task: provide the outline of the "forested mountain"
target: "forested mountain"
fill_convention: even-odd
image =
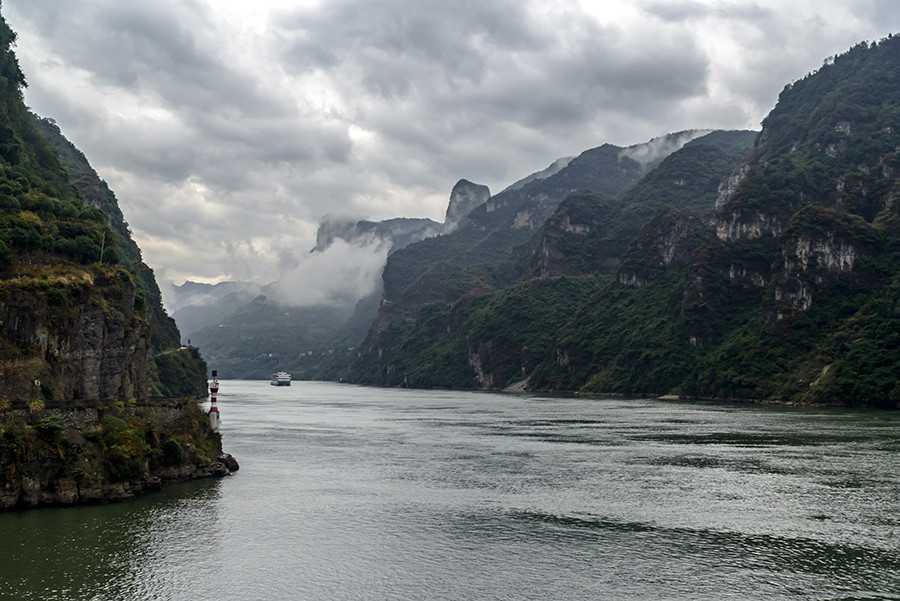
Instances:
[[[332,246],[340,242],[344,249],[363,255],[374,252],[389,254],[388,271],[383,279],[392,290],[409,286],[409,294],[428,296],[434,273],[447,271],[448,266],[504,262],[516,246],[526,243],[567,193],[580,188],[597,188],[618,196],[671,153],[698,137],[713,140],[708,131],[688,131],[668,135],[624,149],[608,145],[582,153],[581,157],[559,159],[543,171],[532,174],[493,197],[487,187],[462,179],[453,187],[443,224],[425,219],[396,218],[377,222],[325,216],[320,224],[315,247],[303,260],[326,262]],[[298,378],[340,378],[383,305],[381,277],[371,294],[316,304],[291,302],[289,285],[281,281],[255,288],[238,282],[225,282],[203,292],[195,285],[178,288],[174,314],[185,337],[202,348],[205,356],[230,377],[262,378],[276,370],[289,370]],[[514,281],[529,265],[509,263],[493,270],[508,282]],[[745,132],[737,137],[726,135],[719,144],[732,143],[747,148],[754,134]],[[416,243],[417,252],[407,255],[403,249]],[[312,284],[304,278],[304,286],[329,286],[328,282]],[[332,269],[334,279],[344,277]]]
[[[352,380],[392,385],[501,388],[523,379],[532,388],[890,406],[897,406],[900,394],[896,370],[900,356],[900,258],[898,244],[900,112],[900,39],[892,37],[875,44],[863,43],[784,89],[750,152],[737,164],[739,144],[727,147],[697,141],[674,154],[620,198],[596,189],[571,195],[547,218],[539,236],[501,261],[446,266],[440,281],[455,284],[414,299],[411,276],[394,286],[391,262],[385,270],[386,302],[398,305],[383,311],[351,371]],[[428,250],[412,244],[405,254],[420,253],[423,259],[407,263],[430,265]],[[514,281],[510,281],[509,265],[528,266]]]
[[[394,273],[403,267],[391,256],[384,272],[386,301],[350,373],[349,379],[388,385],[470,387],[503,387],[520,379],[549,348],[554,332],[563,326],[577,308],[615,272],[642,220],[663,204],[713,209],[720,180],[731,171],[755,138],[755,132],[715,132],[700,136],[665,158],[664,153],[642,167],[630,157],[628,150],[607,145],[584,153],[557,174],[515,190],[522,195],[518,202],[495,201],[508,212],[491,230],[481,226],[494,198],[471,214],[468,231],[458,231],[457,238],[482,236],[476,244],[491,251],[474,254],[465,240],[430,239],[404,249],[401,259],[423,272],[406,283]],[[552,207],[547,218],[529,221],[540,226],[524,227],[541,205]]]
[[[16,35],[0,17],[0,509],[128,498],[144,489],[148,481],[204,475],[221,450],[219,436],[212,431],[195,398],[206,393],[206,366],[195,349],[180,349],[177,327],[164,311],[152,271],[143,263],[114,196],[82,156],[61,134],[52,121],[37,118],[24,106],[22,90],[26,82],[11,47]]]
[[[84,154],[65,138],[53,120],[34,116],[34,124],[56,151],[69,179],[85,205],[96,207],[105,213],[110,227],[115,232],[115,238],[110,240],[110,248],[117,248],[117,259],[134,274],[138,298],[146,307],[151,336],[151,352],[177,348],[180,344],[178,329],[173,319],[167,315],[162,305],[161,294],[152,270],[143,262],[140,250],[134,241],[114,194],[93,169]]]
[[[452,301],[460,290],[509,284],[519,276],[514,265],[503,265],[513,249],[528,242],[534,232],[541,228],[566,196],[578,190],[588,190],[613,198],[621,195],[661,162],[668,155],[694,138],[708,132],[688,131],[670,135],[628,148],[621,148],[608,144],[586,151],[549,176],[535,179],[526,178],[527,183],[508,188],[479,205],[468,213],[467,221],[452,233],[427,239],[403,249],[390,257],[384,269],[384,290],[387,309],[379,317],[375,330],[383,328],[394,318],[390,306],[406,307],[440,298]]]

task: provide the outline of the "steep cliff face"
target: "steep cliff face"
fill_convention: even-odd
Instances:
[[[120,499],[170,479],[223,471],[213,465],[221,450],[219,435],[211,431],[194,395],[206,393],[206,366],[195,352],[179,348],[179,332],[162,307],[153,274],[140,257],[114,196],[51,121],[37,118],[26,109],[22,97],[23,78],[11,48],[16,36],[0,17],[0,229],[0,509]],[[169,358],[181,357],[191,370],[164,370],[149,355],[163,351]],[[191,398],[154,400],[151,395],[183,385],[186,378]]]
[[[797,214],[782,239],[780,265],[773,275],[774,293],[774,302],[766,311],[767,322],[779,321],[796,316],[798,312],[808,311],[819,295],[828,293],[828,289],[839,283],[845,288],[859,284],[861,278],[873,276],[871,263],[860,269],[859,262],[880,253],[885,246],[884,233],[869,226],[861,217],[821,207],[809,206]]]
[[[117,198],[92,167],[85,156],[64,136],[54,121],[34,115],[31,120],[37,129],[57,152],[60,160],[68,175],[68,181],[77,191],[83,203],[101,210],[106,216],[109,226],[114,232],[120,262],[131,272],[136,287],[135,294],[148,324],[150,340],[149,345],[151,353],[180,347],[180,335],[174,321],[166,312],[162,304],[162,297],[153,272],[143,261],[140,249],[131,237],[131,232],[119,207]]]
[[[4,468],[0,473],[0,510],[127,500],[144,492],[158,490],[166,482],[225,475],[238,469],[237,463],[228,455],[222,455],[220,435],[209,430],[207,416],[191,399],[181,399],[147,404],[119,403],[94,407],[79,407],[7,410],[0,421],[0,463]]]
[[[684,213],[670,207],[661,209],[654,218],[644,226],[632,245],[615,277],[619,283],[635,287],[644,285],[656,277],[661,270],[677,265],[685,265],[690,263],[693,252],[708,231],[703,221],[696,216]]]
[[[613,240],[609,240],[611,221],[617,212],[614,202],[587,191],[572,193],[565,199],[551,218],[547,220],[542,231],[535,256],[537,260],[537,272],[540,277],[547,278],[565,275],[574,276],[592,273],[613,273],[618,266],[619,258]]]
[[[3,394],[15,404],[23,404],[36,398],[55,405],[65,403],[90,404],[115,401],[146,400],[149,386],[147,322],[134,313],[135,286],[125,269],[71,268],[65,271],[58,270],[47,277],[23,275],[0,283],[0,319],[2,326],[3,351],[0,355]]]
[[[491,195],[488,186],[476,184],[462,178],[453,187],[445,216],[443,233],[451,232],[459,226],[475,208],[489,200]]]
[[[739,208],[730,208],[719,213],[715,220],[716,231],[718,238],[724,242],[748,240],[765,237],[777,238],[784,231],[790,216],[788,215],[767,214],[757,210],[746,210]]]

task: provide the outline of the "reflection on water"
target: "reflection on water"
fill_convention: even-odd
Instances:
[[[219,394],[226,447],[241,461],[242,470],[230,478],[176,486],[126,504],[0,515],[0,599],[118,600],[123,599],[328,599],[900,599],[900,435],[899,414],[618,400],[551,398],[437,391],[384,390],[299,381],[289,388],[271,388],[264,382],[225,382]]]
[[[163,491],[128,503],[59,509],[46,509],[0,515],[0,599],[36,599],[128,599],[134,591],[145,589],[147,582],[135,583],[142,566],[157,553],[165,553],[167,538],[198,534],[203,522],[201,512],[204,506],[214,511],[220,483],[212,480],[170,486]],[[187,531],[171,532],[174,521]]]

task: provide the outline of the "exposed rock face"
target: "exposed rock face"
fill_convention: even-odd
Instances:
[[[624,260],[622,266],[616,276],[619,283],[634,287],[642,286],[652,279],[659,270],[674,264],[686,264],[690,262],[692,253],[697,244],[697,237],[704,228],[702,222],[695,217],[684,214],[674,209],[667,208],[660,211],[641,231]]]
[[[238,463],[235,458],[231,455],[226,453],[219,457],[219,461],[225,465],[229,472],[234,472],[240,470]]]
[[[587,273],[613,274],[619,267],[619,252],[604,241],[609,237],[610,201],[587,191],[580,191],[572,194],[565,199],[551,218],[546,221],[536,251],[538,273],[542,279],[564,275],[583,275]],[[571,252],[575,248],[591,249],[583,253]]]
[[[738,209],[717,214],[715,224],[717,237],[723,241],[729,241],[753,239],[768,235],[774,237],[781,235],[785,227],[784,220],[775,214],[765,214],[758,211],[747,211]]]
[[[647,281],[631,270],[621,270],[617,275],[617,281],[621,284],[632,287],[640,287],[646,284]]]
[[[115,266],[70,266],[38,267],[37,275],[20,270],[20,275],[0,282],[0,467],[0,510],[123,500],[145,491],[158,489],[162,481],[202,477],[221,473],[199,449],[203,447],[221,454],[221,439],[210,430],[208,421],[193,399],[155,401],[149,397],[148,323],[136,306],[135,284],[126,271]],[[173,436],[178,437],[186,448],[164,466],[159,463],[159,453]],[[205,380],[205,367],[199,359],[197,377]]]
[[[819,207],[809,207],[798,213],[782,239],[781,252],[782,257],[781,266],[774,278],[774,291],[775,307],[768,315],[768,322],[780,321],[795,313],[810,310],[817,295],[829,282],[840,280],[847,282],[853,281],[854,268],[859,258],[866,253],[867,240],[876,235],[862,219]]]
[[[690,257],[691,248],[685,248],[681,243],[687,239],[689,235],[697,227],[697,222],[683,217],[672,219],[670,226],[664,231],[658,241],[655,248],[658,261],[660,266],[667,266],[673,263],[677,258],[679,262],[687,262]]]
[[[583,223],[573,223],[571,217],[566,216],[560,226],[562,230],[567,233],[579,235],[585,235],[591,233],[591,225]]]
[[[465,179],[460,179],[452,189],[444,223],[444,233],[449,232],[456,228],[474,208],[488,201],[490,197],[490,190],[487,186],[475,184]]]
[[[839,273],[852,271],[854,263],[861,251],[855,245],[846,240],[835,240],[835,232],[828,232],[822,235],[805,234],[791,240],[787,240],[783,248],[784,268],[786,272],[807,271],[811,265],[832,273]]]
[[[315,252],[323,252],[337,239],[342,239],[353,244],[366,244],[378,242],[390,249],[398,249],[417,241],[454,230],[474,208],[486,202],[490,197],[490,189],[486,186],[476,184],[461,178],[452,189],[443,225],[427,218],[397,218],[378,221],[347,219],[328,216],[323,218],[317,231]]]
[[[765,276],[742,265],[730,264],[728,267],[727,274],[730,280],[742,280],[748,282],[754,286],[759,287],[764,287],[767,281]]]
[[[784,304],[792,311],[806,311],[812,306],[812,292],[802,279],[798,278],[784,277],[776,286],[774,295],[776,302]],[[782,320],[789,314],[779,310],[776,314],[776,320]]]
[[[114,196],[80,152],[64,138],[54,121],[31,114],[23,101],[24,76],[12,51],[15,35],[0,15],[0,61],[4,66],[0,84],[4,146],[16,152],[0,152],[0,217],[3,243],[0,254],[0,509],[123,499],[159,485],[161,477],[153,472],[163,465],[201,474],[221,450],[221,441],[194,399],[165,399],[164,406],[154,406],[149,399],[151,385],[157,394],[188,379],[193,392],[206,389],[206,366],[198,356],[187,357],[178,365],[186,369],[162,376],[162,369],[150,370],[149,355],[163,350],[167,356],[182,355],[179,332],[163,308],[152,270],[143,261]]]
[[[0,292],[0,334],[5,352],[0,353],[0,387],[14,404],[37,398],[49,403],[146,400],[149,380],[147,323],[134,311],[135,287],[124,271],[95,275],[79,269],[81,281],[53,297],[38,288],[7,283]]]
[[[718,190],[718,195],[715,204],[716,210],[722,209],[727,203],[737,190],[751,168],[751,162],[743,161],[734,172],[720,183]]]
[[[784,241],[783,248],[783,270],[777,279],[774,293],[776,302],[785,304],[791,311],[806,311],[813,305],[813,291],[810,286],[822,283],[824,277],[852,272],[854,263],[861,253],[860,248],[846,240],[836,240],[834,231],[816,235],[808,233]],[[778,312],[775,319],[780,320],[787,315],[783,312]]]
[[[478,387],[485,389],[490,389],[494,387],[494,378],[493,374],[485,371],[484,366],[484,357],[490,353],[490,343],[478,345],[478,348],[469,350],[468,357],[468,362],[475,372],[475,379]]]

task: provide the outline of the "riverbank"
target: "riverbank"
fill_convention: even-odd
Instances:
[[[221,477],[239,469],[237,460],[222,451],[221,436],[210,428],[208,418],[195,399],[166,399],[141,405],[117,403],[108,406],[47,409],[39,404],[24,409],[0,408],[0,510],[26,509],[35,507],[102,503],[126,500],[147,492],[158,490],[167,483],[210,477]]]

